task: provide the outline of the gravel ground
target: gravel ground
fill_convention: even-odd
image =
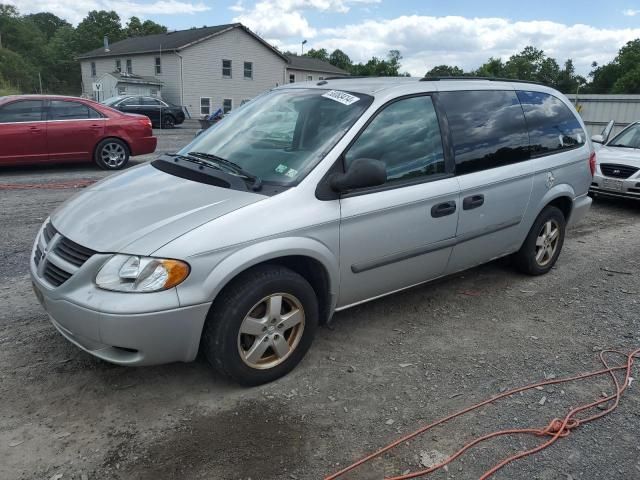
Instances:
[[[0,430],[0,479],[254,479],[318,479],[423,424],[508,389],[534,381],[599,368],[596,351],[607,346],[629,351],[640,346],[640,204],[599,199],[585,221],[570,232],[558,264],[546,277],[520,276],[503,260],[336,314],[331,327],[321,329],[309,354],[292,374],[271,384],[251,389],[240,388],[215,375],[203,361],[155,367],[125,368],[104,363],[75,348],[56,332],[32,294],[27,272],[30,247],[40,224],[48,214],[77,189],[0,190]],[[640,396],[635,382],[614,414],[580,428],[545,451],[507,466],[494,477],[498,479],[640,479]],[[428,433],[345,478],[376,479],[420,468],[421,462],[449,454],[471,438],[500,428],[522,426],[542,427],[572,406],[593,400],[612,388],[606,381],[593,380],[519,394]],[[497,440],[477,448],[430,478],[473,479],[508,454],[536,442],[523,437]],[[0,183],[34,183],[78,179],[96,179],[107,174],[89,166],[1,170]],[[174,151],[193,137],[194,129],[184,128],[160,133],[159,151]]]

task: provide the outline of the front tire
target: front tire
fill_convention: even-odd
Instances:
[[[515,265],[522,272],[531,275],[541,275],[547,273],[554,266],[561,251],[564,242],[566,226],[566,220],[561,210],[553,206],[546,206],[537,218],[520,250],[514,255]]]
[[[207,318],[202,335],[201,350],[216,370],[243,385],[252,386],[270,382],[290,372],[302,359],[312,343],[318,323],[318,303],[315,292],[306,279],[289,269],[278,265],[264,265],[252,269],[242,274],[226,287],[214,303]]]
[[[99,167],[106,170],[118,170],[123,168],[129,161],[130,153],[128,146],[123,141],[116,138],[108,138],[103,140],[97,145],[94,156],[94,160]]]

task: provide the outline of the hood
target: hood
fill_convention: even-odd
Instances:
[[[632,166],[640,169],[640,149],[617,147],[602,146],[601,148],[597,149],[596,154],[597,163],[612,163]]]
[[[174,239],[203,224],[243,207],[269,197],[258,194],[227,189],[183,179],[158,170],[149,163],[110,177],[81,192],[62,205],[51,217],[54,227],[63,235],[79,244],[99,252],[115,252],[148,255]]]

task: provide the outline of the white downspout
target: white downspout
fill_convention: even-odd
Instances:
[[[180,97],[181,95],[180,102],[181,105],[184,109],[184,88],[183,67],[183,58],[176,50],[175,54],[180,58]]]

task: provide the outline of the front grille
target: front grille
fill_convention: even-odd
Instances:
[[[54,251],[57,255],[75,266],[80,267],[96,252],[80,245],[63,236],[55,247]]]
[[[47,260],[43,273],[43,277],[50,283],[54,286],[60,286],[70,278],[73,274],[63,270]]]
[[[37,242],[34,254],[34,262],[42,278],[53,287],[58,287],[67,281],[96,252],[76,243],[60,234],[49,221],[43,229],[41,237]],[[48,253],[43,259],[43,252],[48,251]],[[44,262],[44,266],[40,264]]]
[[[619,178],[625,179],[628,178],[639,170],[639,168],[624,165],[610,164],[601,164],[600,167],[603,174],[608,177]]]

